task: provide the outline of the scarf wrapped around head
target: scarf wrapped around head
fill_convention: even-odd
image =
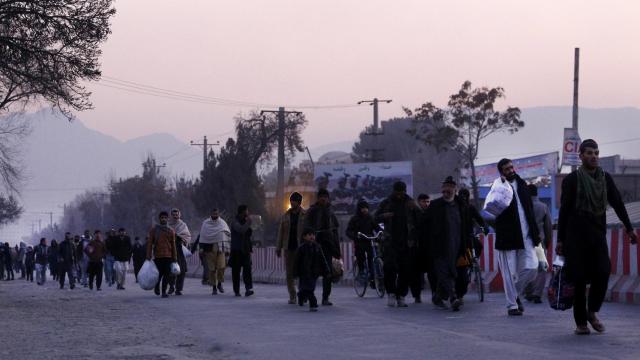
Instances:
[[[605,214],[607,207],[607,198],[606,179],[604,170],[598,166],[594,175],[589,174],[587,170],[582,165],[577,172],[577,193],[576,206],[578,211],[598,216]]]
[[[176,219],[171,218],[168,222],[169,227],[173,229],[176,234],[176,236],[178,236],[183,239],[183,240],[187,245],[190,244],[191,238],[191,234],[186,223],[182,220],[180,219],[174,220]]]

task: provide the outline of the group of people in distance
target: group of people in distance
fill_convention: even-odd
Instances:
[[[525,182],[516,172],[511,159],[502,159],[497,165],[502,183],[508,183],[514,193],[508,207],[493,219],[484,219],[470,201],[469,190],[459,188],[451,175],[442,181],[440,197],[432,201],[429,196],[422,194],[415,200],[408,195],[405,183],[396,181],[389,196],[381,202],[372,215],[365,200],[358,202],[356,212],[349,221],[345,233],[354,243],[358,269],[373,268],[373,249],[370,241],[359,237],[360,233],[370,237],[383,228],[384,234],[379,248],[383,261],[384,284],[388,307],[407,308],[406,297],[410,290],[416,304],[420,303],[426,275],[431,289],[432,303],[438,308],[460,311],[468,288],[472,249],[479,255],[483,247],[475,234],[493,227],[499,268],[502,276],[508,316],[522,316],[524,312],[523,298],[535,303],[542,302],[547,270],[534,249],[540,244],[549,251],[553,236],[551,215],[547,206],[538,199],[536,186]],[[76,281],[90,289],[101,290],[103,272],[109,285],[117,284],[117,289],[124,290],[129,261],[133,258],[134,272],[137,277],[145,260],[153,260],[160,274],[153,292],[164,299],[172,294],[182,295],[187,267],[186,257],[197,250],[203,269],[203,283],[211,286],[213,296],[224,292],[223,283],[227,261],[231,267],[234,296],[241,296],[240,283],[242,277],[246,297],[254,295],[252,275],[252,224],[248,206],[240,205],[229,226],[216,208],[203,222],[198,237],[192,242],[192,236],[178,209],[159,213],[158,223],[152,226],[144,245],[137,236],[133,243],[124,229],[108,231],[105,241],[100,231],[73,237],[68,232],[58,245],[54,240],[49,248],[44,238],[35,248],[26,247],[23,260],[27,280],[33,281],[34,269],[38,285],[44,284],[47,265],[63,290],[66,277],[72,290]],[[556,253],[565,257],[565,272],[575,288],[573,311],[577,335],[590,334],[589,324],[595,331],[603,332],[606,328],[597,316],[606,294],[611,266],[606,239],[606,208],[611,205],[623,224],[631,243],[636,244],[637,239],[619,192],[611,176],[599,166],[598,144],[589,138],[580,145],[581,167],[564,178],[557,230]],[[316,202],[307,209],[302,208],[303,196],[295,191],[289,196],[290,207],[280,219],[276,240],[276,255],[284,260],[289,304],[302,306],[307,302],[311,311],[317,312],[319,305],[332,306],[331,295],[335,271],[333,264],[341,258],[339,224],[326,189],[319,189]],[[12,279],[14,266],[11,248],[7,245],[0,247],[0,256],[8,279]],[[316,282],[322,277],[322,290],[320,303],[315,295]],[[177,274],[171,273],[174,262],[181,268]],[[371,278],[363,279],[373,287],[377,285]]]

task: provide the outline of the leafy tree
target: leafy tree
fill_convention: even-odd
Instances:
[[[255,168],[258,164],[271,161],[273,157],[278,144],[279,126],[276,114],[269,114],[261,115],[255,112],[251,112],[247,118],[239,115],[235,118],[236,122],[237,144],[241,147],[248,157],[248,161],[246,165],[250,168]],[[284,129],[285,139],[285,150],[291,155],[304,150],[304,143],[301,136],[302,132],[307,125],[307,121],[304,114],[287,114],[285,120],[285,125]]]
[[[93,107],[89,99],[90,93],[81,85],[81,81],[98,80],[101,74],[99,59],[101,52],[99,45],[105,41],[110,33],[110,20],[115,13],[111,0],[2,0],[0,4],[0,71],[0,112],[6,112],[12,104],[26,104],[35,100],[45,100],[71,118],[71,110],[81,111]]]
[[[476,206],[479,206],[479,197],[475,166],[475,161],[478,155],[480,142],[492,134],[503,132],[514,133],[524,126],[524,122],[520,120],[520,109],[516,107],[509,107],[503,111],[496,110],[494,106],[496,101],[505,97],[504,91],[502,87],[489,88],[485,87],[473,88],[471,82],[465,81],[458,92],[449,96],[448,108],[442,110],[428,101],[413,111],[405,108],[406,114],[414,119],[414,125],[410,131],[410,134],[441,151],[452,150],[458,152],[462,157],[465,165],[471,168],[471,180]]]
[[[17,220],[22,213],[23,209],[18,203],[16,199],[12,196],[5,197],[0,194],[0,227],[16,220]]]

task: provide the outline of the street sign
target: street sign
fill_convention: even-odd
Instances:
[[[580,165],[581,161],[579,157],[579,148],[581,141],[580,137],[577,130],[572,128],[565,128],[564,133],[563,150],[562,165],[575,166]]]

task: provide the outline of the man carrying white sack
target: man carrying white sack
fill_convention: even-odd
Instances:
[[[501,176],[494,184],[491,191],[507,193],[513,193],[508,205],[502,204],[507,208],[501,209],[489,200],[494,198],[491,193],[487,196],[488,202],[484,209],[496,216],[495,222],[496,238],[495,247],[498,253],[498,261],[503,280],[504,289],[509,316],[523,316],[524,309],[520,299],[526,286],[536,278],[538,263],[535,248],[540,242],[539,232],[535,220],[532,202],[526,182],[517,175],[511,160],[503,158],[498,164],[498,170]],[[512,191],[504,191],[499,188],[510,186]],[[506,197],[495,202],[504,201]],[[500,213],[496,213],[496,207]]]
[[[182,293],[184,286],[184,282],[187,270],[187,263],[183,248],[185,246],[188,250],[191,240],[191,234],[187,225],[181,218],[181,213],[179,209],[173,208],[171,211],[171,216],[168,222],[168,226],[173,229],[176,235],[176,248],[178,264],[180,268],[180,274],[172,276],[169,289],[168,294],[173,294],[175,291],[175,295],[180,296]]]
[[[202,248],[208,265],[210,282],[213,287],[212,295],[216,295],[224,292],[220,279],[223,274],[226,265],[225,261],[224,244],[230,236],[230,229],[227,223],[220,217],[218,209],[213,209],[210,217],[203,222],[200,232],[200,245]]]

